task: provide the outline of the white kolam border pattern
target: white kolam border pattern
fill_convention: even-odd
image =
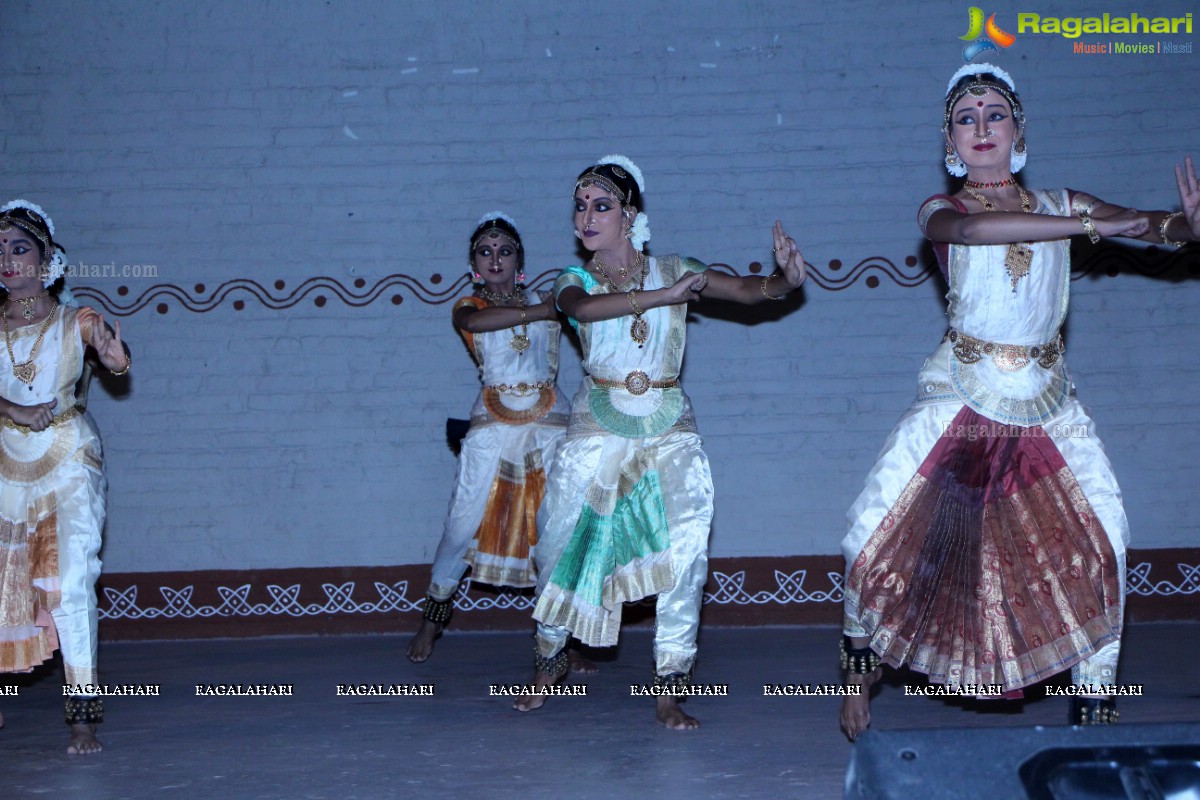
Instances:
[[[368,597],[369,589],[355,597],[359,582],[321,583],[325,602],[300,602],[301,584],[285,586],[269,584],[265,587],[270,602],[251,602],[252,583],[231,587],[217,586],[220,603],[197,605],[193,600],[194,586],[159,587],[164,605],[140,606],[137,585],[121,589],[104,587],[99,610],[100,620],[207,619],[211,618],[300,617],[336,614],[368,615],[395,612],[419,612],[423,606],[424,594],[409,595],[409,580],[389,584],[373,581],[375,597]],[[713,571],[710,579],[716,590],[704,594],[705,605],[787,605],[811,603],[840,603],[843,598],[843,574],[825,571],[826,585],[805,587],[809,570],[774,571],[775,589],[754,591],[747,588],[745,570],[728,573]],[[1168,597],[1200,594],[1200,564],[1175,564],[1180,574],[1179,582],[1152,579],[1150,562],[1142,562],[1127,568],[1128,595]],[[460,612],[503,610],[532,611],[533,601],[531,594],[507,589],[489,596],[472,596],[469,578],[455,597],[454,606]]]

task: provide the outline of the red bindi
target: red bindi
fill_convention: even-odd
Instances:
[[[585,200],[590,200],[590,195],[585,195]]]
[[[983,107],[983,105],[984,105],[982,101],[978,101],[977,103],[977,107]]]

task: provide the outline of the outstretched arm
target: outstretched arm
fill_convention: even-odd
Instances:
[[[1142,212],[1147,218],[1147,229],[1135,235],[1129,233],[1121,234],[1152,243],[1178,246],[1187,242],[1200,241],[1200,190],[1192,158],[1188,155],[1183,166],[1175,165],[1176,182],[1183,211],[1169,212],[1161,210]],[[1093,200],[1096,204],[1092,214],[1099,226],[1099,218],[1111,218],[1130,211],[1114,204],[1104,203],[1081,193],[1081,197]]]
[[[926,224],[925,234],[931,241],[959,244],[976,245],[1059,240],[1088,233],[1080,216],[1059,216],[1005,211],[966,213],[949,207],[932,212]],[[1091,219],[1099,236],[1122,236],[1138,238],[1150,230],[1150,218],[1146,213],[1104,204],[1095,206]]]
[[[1162,210],[1139,212],[1145,216],[1147,223],[1146,230],[1128,232],[1121,235],[1157,244],[1179,245],[1186,242],[1200,240],[1200,190],[1192,161],[1189,155],[1185,160],[1185,167],[1175,166],[1175,172],[1181,203],[1185,209],[1181,212],[1170,212]],[[1074,205],[1091,204],[1091,213],[1099,228],[1100,219],[1111,219],[1133,211],[1117,205],[1104,202],[1084,193],[1077,193]]]
[[[566,315],[582,323],[594,322],[628,316],[657,307],[680,304],[699,299],[700,293],[709,283],[712,271],[701,273],[686,273],[671,286],[653,290],[628,290],[618,293],[590,295],[579,286],[567,286],[558,294],[558,305]]]
[[[471,333],[480,333],[501,330],[518,326],[524,323],[545,320],[554,320],[557,313],[552,304],[545,302],[526,306],[523,310],[516,306],[492,306],[481,308],[464,304],[453,311],[453,322],[458,329]]]
[[[1001,244],[1025,241],[1047,241],[1083,234],[1111,237],[1119,236],[1159,244],[1177,244],[1200,240],[1200,187],[1190,155],[1183,166],[1176,165],[1175,174],[1183,211],[1174,213],[1162,210],[1142,211],[1102,201],[1087,193],[1076,192],[1072,199],[1073,216],[1066,217],[1003,211],[981,213],[977,201],[964,199],[968,206],[967,213],[948,206],[932,212],[927,219],[924,232],[932,241],[965,244]],[[1093,227],[1089,228],[1080,212],[1084,210]]]
[[[806,277],[806,269],[802,254],[794,241],[783,228],[778,219],[773,227],[774,253],[776,271],[765,277],[748,276],[744,277],[734,277],[712,270],[705,272],[709,279],[708,285],[702,295],[749,305],[760,303],[769,299],[780,300],[803,283]]]

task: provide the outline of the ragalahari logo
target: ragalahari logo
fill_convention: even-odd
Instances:
[[[983,10],[973,6],[969,8],[969,28],[967,33],[959,38],[970,43],[963,48],[964,61],[969,62],[988,50],[998,51],[999,48],[1007,48],[1015,42],[1016,37],[1000,28],[995,22],[995,14],[988,16],[985,23]]]

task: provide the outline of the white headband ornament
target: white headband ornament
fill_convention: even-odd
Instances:
[[[500,211],[494,211],[486,213],[478,220],[476,228],[491,220],[502,220],[511,226],[515,230],[519,230],[512,218]]]
[[[961,78],[971,75],[990,73],[1004,81],[1012,91],[1016,91],[1015,84],[1010,75],[1002,69],[989,63],[984,62],[976,64],[967,64],[955,72],[948,84],[946,92],[947,97]]]
[[[628,173],[633,178],[637,185],[640,192],[645,193],[645,187],[642,173],[639,167],[626,156],[614,154],[605,156],[596,162],[596,166],[603,165],[612,165],[620,167]]]
[[[52,219],[39,205],[23,199],[17,199],[11,201],[0,207],[0,214],[19,208],[27,209],[34,212],[40,216],[46,225],[52,238],[55,234],[55,227]]]

